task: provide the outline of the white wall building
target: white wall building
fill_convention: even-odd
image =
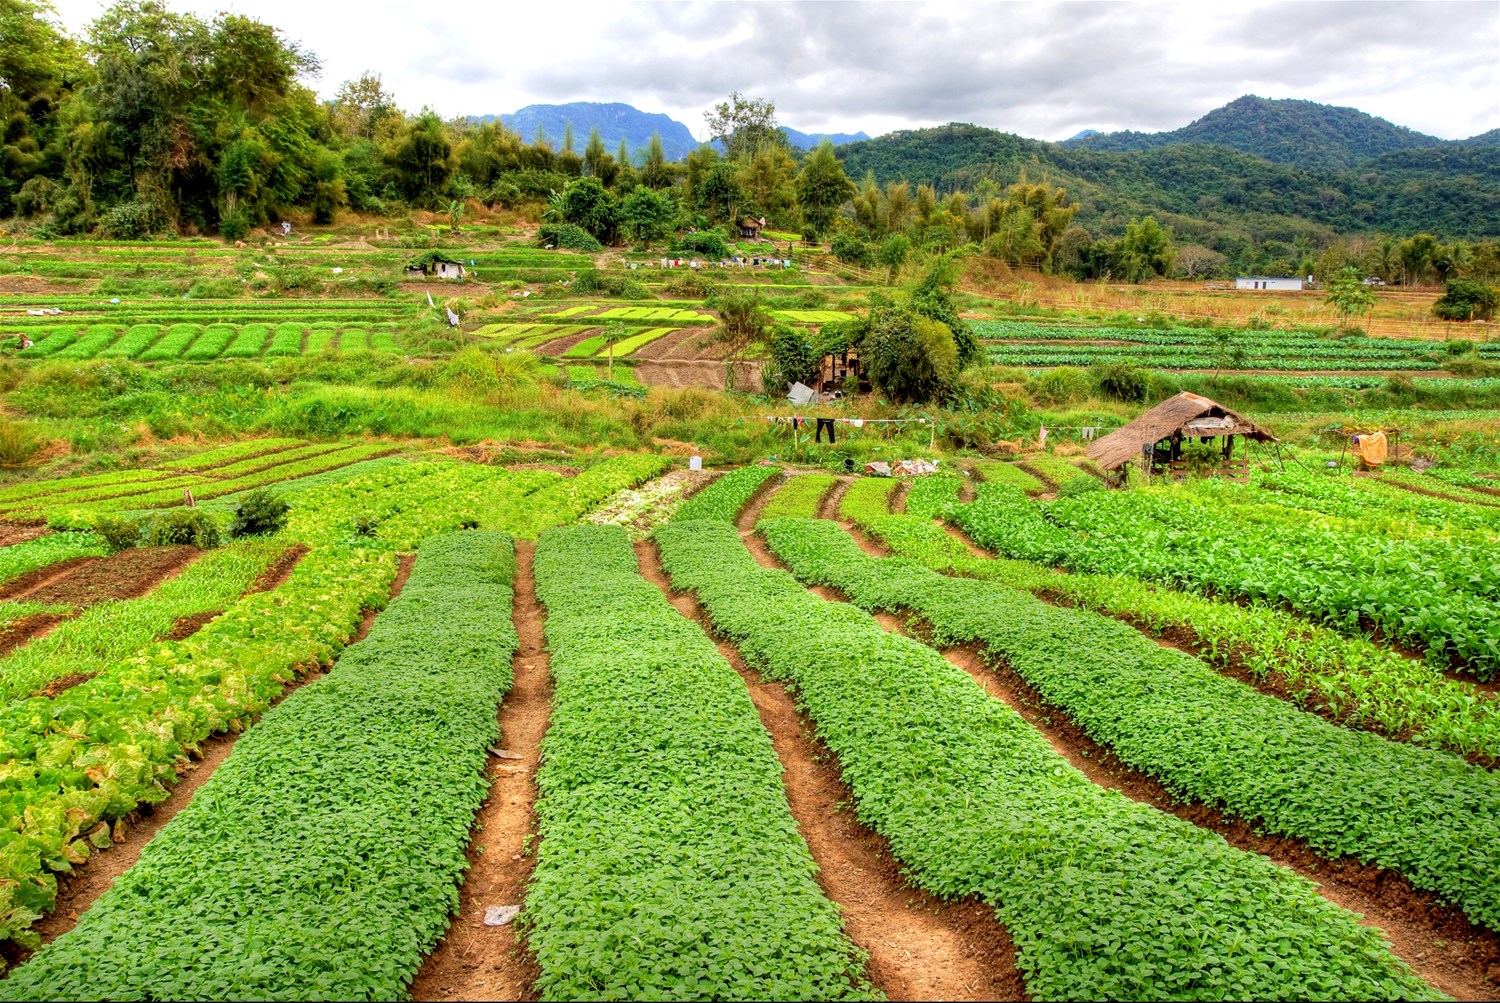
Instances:
[[[1295,277],[1281,277],[1248,276],[1235,278],[1235,289],[1299,291],[1303,290],[1305,285],[1304,279]]]

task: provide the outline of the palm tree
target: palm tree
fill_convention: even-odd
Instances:
[[[608,380],[613,383],[614,345],[626,337],[628,330],[622,325],[613,323],[606,326],[601,335],[603,342],[608,350]]]

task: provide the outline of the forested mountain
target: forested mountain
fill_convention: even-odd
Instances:
[[[826,139],[836,146],[867,140],[871,138],[863,131],[855,133],[806,133],[782,125],[781,130],[785,135],[793,148],[804,150],[811,150]]]
[[[1324,237],[1331,233],[1432,231],[1449,239],[1500,235],[1500,147],[1451,144],[1392,152],[1348,170],[1316,170],[1278,163],[1225,147],[1185,143],[1138,151],[1098,151],[1076,143],[1050,144],[971,125],[952,124],[932,129],[902,131],[838,149],[848,174],[856,179],[872,171],[878,182],[906,181],[937,186],[940,191],[973,190],[985,178],[1003,187],[1022,179],[1065,187],[1079,208],[1078,222],[1100,232],[1118,231],[1130,217],[1151,214],[1202,240],[1234,233],[1250,239]]]
[[[664,153],[671,160],[681,159],[700,145],[686,126],[665,114],[644,112],[624,103],[575,102],[566,104],[526,106],[513,113],[498,116],[504,125],[527,141],[533,141],[539,133],[544,134],[555,148],[561,150],[566,130],[571,124],[576,150],[580,152],[592,129],[596,129],[609,150],[615,150],[623,138],[631,151],[645,149],[653,133],[660,134]],[[478,116],[479,121],[493,120],[497,115]]]
[[[1272,100],[1247,94],[1179,129],[1160,133],[1123,132],[1082,134],[1065,141],[1062,145],[1099,151],[1132,152],[1186,144],[1220,145],[1275,162],[1313,170],[1335,170],[1353,167],[1363,161],[1395,151],[1448,145],[1445,141],[1389,122],[1356,109],[1291,99]],[[1492,144],[1500,140],[1495,131],[1458,142],[1473,145]]]

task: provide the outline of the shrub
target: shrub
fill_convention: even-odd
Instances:
[[[206,512],[197,508],[176,508],[155,515],[142,527],[139,540],[142,546],[190,545],[205,549],[216,547],[221,541],[221,531],[217,522]]]
[[[1434,303],[1433,312],[1438,318],[1455,321],[1489,320],[1500,305],[1500,294],[1495,289],[1475,280],[1456,278],[1447,280],[1445,294]]]
[[[1028,389],[1031,395],[1038,403],[1046,405],[1063,405],[1077,403],[1087,399],[1093,390],[1092,382],[1085,371],[1070,367],[1058,367],[1038,376],[1029,382]]]
[[[1100,396],[1127,403],[1141,403],[1146,399],[1149,387],[1147,371],[1124,361],[1096,366],[1091,368],[1094,384]]]
[[[279,531],[285,523],[291,505],[268,488],[258,488],[249,492],[233,509],[234,516],[229,529],[230,537],[269,535]]]
[[[220,234],[226,241],[236,241],[243,240],[249,233],[252,227],[249,215],[242,211],[237,211],[222,219],[220,226]]]
[[[27,426],[12,422],[0,421],[0,466],[18,466],[23,464],[38,452],[42,444],[41,439]]]
[[[163,228],[164,224],[155,206],[147,200],[135,199],[114,206],[104,213],[100,225],[104,236],[119,240],[140,240]]]
[[[138,520],[100,515],[93,520],[93,530],[103,538],[110,551],[114,553],[136,546],[141,534],[141,524]]]
[[[583,228],[574,224],[563,224],[559,225],[543,225],[538,232],[538,246],[550,246],[592,253],[603,251],[603,245]]]
[[[1087,493],[1104,489],[1103,481],[1091,476],[1085,476],[1068,479],[1059,485],[1057,492],[1059,499]]]
[[[716,228],[684,234],[673,245],[674,250],[690,254],[699,254],[712,259],[723,259],[729,257],[730,253],[724,233]]]

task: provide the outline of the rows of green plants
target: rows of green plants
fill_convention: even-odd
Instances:
[[[1025,466],[1055,487],[1059,488],[1073,481],[1087,481],[1095,477],[1078,464],[1066,458],[1050,453],[1038,453],[1025,458],[1024,462]],[[992,469],[986,465],[984,471]]]
[[[4,999],[115,998],[402,999],[421,962],[446,931],[458,897],[474,815],[487,794],[487,751],[500,737],[494,709],[512,685],[511,661],[518,644],[510,616],[514,565],[511,541],[502,534],[470,532],[427,539],[401,595],[378,617],[366,638],[344,650],[333,671],[266,714],[190,802],[71,930],[0,984]]]
[[[220,466],[213,469],[164,477],[146,476],[136,480],[110,479],[101,483],[72,486],[65,490],[35,493],[13,501],[0,501],[0,515],[7,517],[45,517],[54,527],[65,528],[93,525],[89,513],[128,511],[184,504],[184,489],[192,491],[195,499],[202,500],[232,494],[281,481],[330,470],[395,451],[395,447],[385,443],[309,444]],[[156,472],[150,470],[133,472],[140,475],[150,475]],[[45,488],[49,482],[38,482],[37,488]]]
[[[627,533],[618,527],[574,526],[542,534],[534,561],[538,597],[545,606],[554,693],[539,782],[540,855],[526,898],[524,924],[541,972],[534,989],[545,999],[872,999],[856,950],[843,934],[840,915],[813,878],[816,868],[787,805],[778,759],[743,683],[706,636],[641,577]]]
[[[738,468],[723,474],[707,487],[693,495],[679,509],[674,518],[679,521],[711,520],[733,522],[747,502],[766,482],[782,473],[780,467],[759,465]]]
[[[983,339],[1065,343],[1069,342],[1118,341],[1146,346],[1210,348],[1222,343],[1225,332],[1203,327],[1125,327],[1109,325],[1064,325],[1012,320],[971,321],[977,337]],[[1335,351],[1369,349],[1395,354],[1421,355],[1442,347],[1430,341],[1351,335],[1334,338],[1308,331],[1268,329],[1230,332],[1234,344],[1270,348],[1278,351],[1305,349]],[[1500,356],[1500,343],[1481,342],[1477,346],[1481,354]]]
[[[1125,624],[1091,612],[1048,605],[1027,593],[990,582],[947,577],[904,558],[875,558],[864,553],[847,533],[825,520],[785,520],[762,525],[772,551],[804,581],[838,588],[854,603],[868,610],[910,610],[930,624],[936,644],[980,643],[1121,760],[1157,778],[1175,795],[1220,808],[1267,831],[1298,838],[1329,858],[1349,857],[1397,872],[1463,909],[1474,922],[1494,929],[1500,922],[1500,776],[1448,754],[1336,726],[1212,670],[1197,658],[1156,644]]]
[[[928,647],[882,629],[868,615],[849,605],[819,601],[785,572],[758,567],[728,524],[672,522],[657,532],[664,564],[676,587],[695,591],[715,622],[763,672],[796,685],[801,703],[842,768],[861,820],[886,838],[910,881],[945,898],[977,897],[993,905],[1015,944],[1028,991],[1036,999],[1185,998],[1414,997],[1433,993],[1390,954],[1377,933],[1318,895],[1311,883],[1255,854],[1235,850],[1216,835],[1094,784],[1068,764],[1022,717]]]
[[[1500,506],[1500,480],[1483,477],[1471,471],[1460,471],[1461,479],[1443,476],[1454,472],[1444,470],[1435,475],[1431,472],[1419,472],[1410,469],[1397,467],[1383,470],[1379,476],[1380,481],[1420,490],[1435,492],[1471,505]]]
[[[1007,484],[1017,488],[1031,495],[1039,494],[1047,489],[1047,485],[1037,477],[1011,462],[983,461],[975,464],[975,470],[982,479],[989,482]]]
[[[1386,519],[1411,519],[1444,531],[1459,528],[1486,532],[1491,540],[1500,530],[1500,506],[1476,506],[1423,495],[1382,483],[1389,476],[1352,478],[1346,474],[1315,472],[1294,466],[1278,470],[1255,471],[1252,479],[1257,496],[1261,490],[1269,492],[1272,500],[1289,507],[1319,512],[1351,520]],[[1396,473],[1390,479],[1401,480],[1401,475]]]
[[[562,479],[557,473],[543,470],[510,471],[485,465],[445,460],[422,460],[382,466],[353,477],[342,477],[297,489],[284,533],[287,538],[317,544],[338,544],[396,551],[410,550],[428,535],[468,528],[506,530],[531,503],[528,497]]]
[[[1274,352],[1252,349],[1228,362],[1212,349],[1192,350],[1168,346],[1156,347],[1082,346],[1060,349],[1045,345],[1017,344],[991,344],[986,348],[986,359],[993,365],[1037,368],[1062,366],[1079,367],[1117,363],[1137,363],[1165,369],[1261,369],[1290,371],[1307,370],[1423,371],[1442,369],[1442,361],[1431,354],[1411,355],[1368,349],[1305,351],[1282,350]]]
[[[954,520],[981,545],[999,554],[1092,573],[1124,574],[1185,589],[1291,608],[1350,635],[1375,627],[1398,641],[1424,649],[1435,664],[1458,663],[1484,681],[1500,670],[1500,571],[1486,548],[1443,539],[1404,540],[1375,534],[1339,531],[1309,524],[1306,514],[1284,509],[1255,523],[1228,518],[1213,505],[1193,501],[1192,492],[1167,489],[1089,492],[1042,505],[1028,501],[1022,492],[1004,485],[981,484],[976,502],[955,509]]]
[[[205,326],[190,322],[166,323],[166,318],[158,316],[152,324],[136,324],[127,329],[117,325],[97,324],[87,328],[74,326],[52,329],[30,347],[17,352],[19,358],[80,360],[98,358],[131,358],[142,362],[165,361],[208,361],[224,358],[249,358],[312,354],[323,352],[398,351],[389,323],[371,328],[368,324],[319,321],[310,325],[292,321],[281,322],[275,329],[260,321],[237,325],[216,322]]]
[[[590,510],[618,491],[635,486],[660,475],[672,466],[672,460],[665,456],[646,454],[625,454],[607,460],[583,471],[574,477],[555,480],[528,496],[525,506],[510,508],[503,520],[505,529],[518,537],[535,538],[545,529],[574,522]]]
[[[1257,680],[1279,682],[1298,706],[1315,709],[1345,724],[1500,764],[1500,702],[1478,694],[1471,683],[1451,679],[1433,665],[1407,658],[1359,638],[1349,638],[1291,614],[1261,606],[1219,602],[1199,595],[1156,587],[1126,575],[1061,574],[1051,567],[1026,561],[976,556],[959,540],[928,520],[956,501],[956,491],[946,498],[928,489],[920,499],[918,489],[942,486],[944,478],[927,478],[913,486],[905,515],[890,515],[880,481],[858,481],[841,500],[840,513],[897,554],[938,572],[992,581],[1046,598],[1114,616],[1153,636],[1189,640],[1203,661],[1225,671],[1248,670]],[[927,514],[917,516],[918,503]]]
[[[237,541],[206,554],[144,596],[127,600],[109,600],[95,605],[34,640],[0,657],[0,705],[33,695],[58,678],[75,675],[92,676],[118,662],[150,648],[158,639],[168,635],[177,619],[221,610],[237,600],[285,548],[280,544],[254,539]]]
[[[246,459],[263,456],[307,444],[304,440],[286,437],[271,437],[243,440],[223,446],[195,453],[180,459],[160,464],[160,468],[184,472],[204,472],[216,467]]]
[[[0,548],[0,585],[21,575],[59,562],[82,557],[101,556],[108,552],[103,539],[91,531],[53,533]]]
[[[817,515],[821,501],[837,480],[831,475],[803,474],[791,478],[778,488],[761,511],[760,518],[765,519],[788,517],[804,517],[811,518]]]
[[[325,546],[305,555],[284,583],[272,591],[244,596],[186,640],[157,643],[52,698],[32,697],[0,708],[0,757],[8,763],[0,788],[0,815],[13,821],[0,830],[0,939],[36,946],[32,924],[54,907],[58,875],[86,862],[93,848],[109,845],[112,824],[140,806],[168,798],[177,763],[209,735],[241,727],[267,707],[298,674],[331,661],[359,628],[363,610],[383,607],[397,567],[394,555]]]

